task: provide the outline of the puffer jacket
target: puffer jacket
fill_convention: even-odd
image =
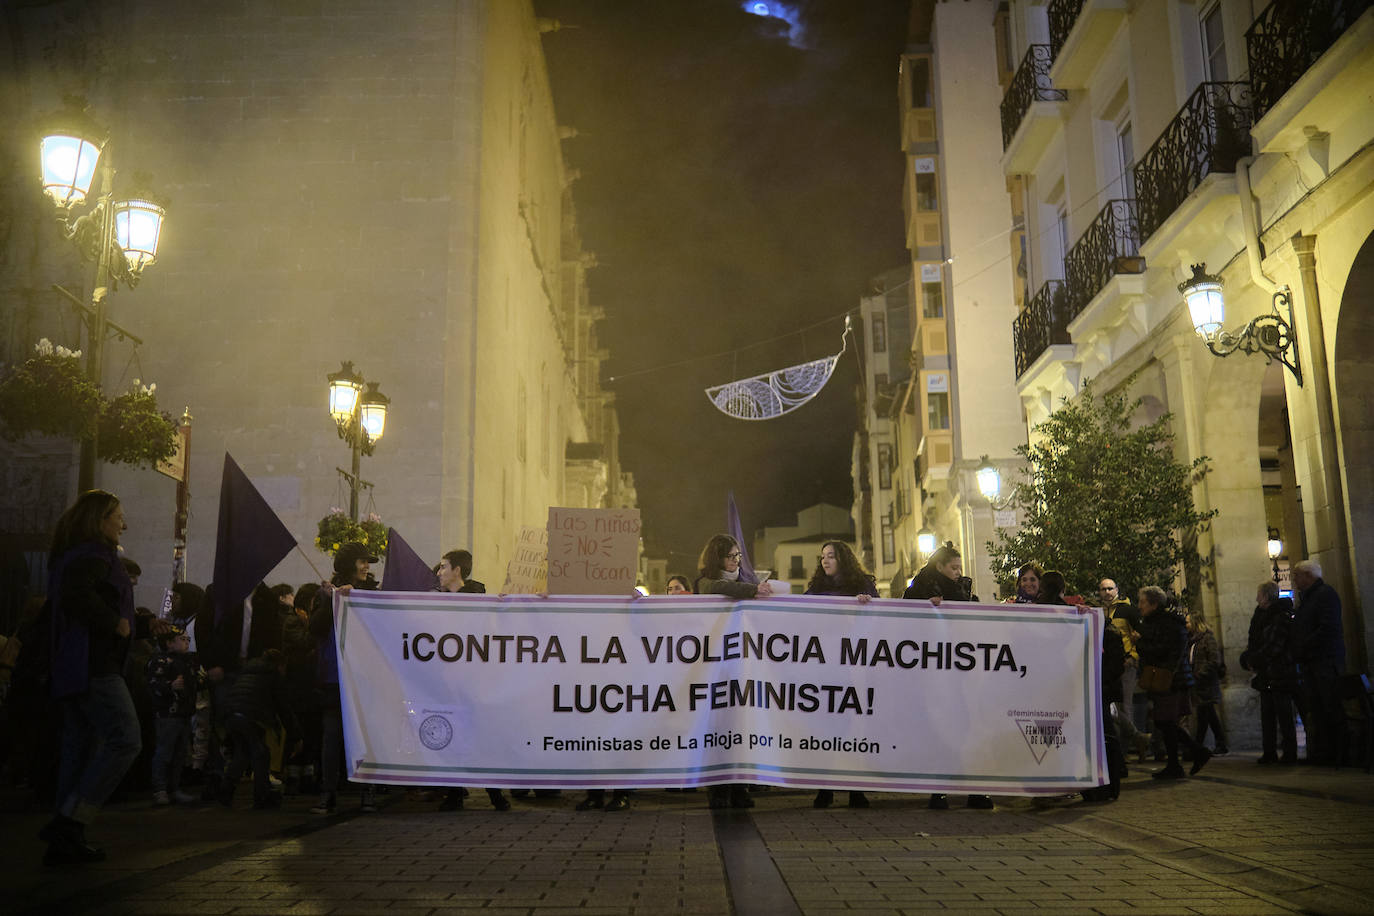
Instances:
[[[938,596],[944,601],[957,601],[966,602],[972,600],[969,592],[965,586],[963,580],[951,579],[928,564],[918,572],[912,583],[903,593],[903,599],[928,599]]]

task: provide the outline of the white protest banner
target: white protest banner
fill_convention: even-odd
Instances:
[[[336,597],[335,610],[349,776],[368,783],[525,787],[667,787],[739,782],[888,791],[1047,794],[1078,791],[1106,782],[1100,686],[1101,610],[1068,606],[947,604],[802,596],[733,602],[721,597],[538,597],[356,591]]]
[[[523,525],[517,541],[513,558],[508,562],[506,576],[501,591],[506,594],[539,594],[547,591],[547,529]]]
[[[552,594],[602,595],[616,593],[626,594],[634,589],[638,570],[638,543],[641,524],[639,509],[595,509],[550,507],[548,521],[548,591]]]

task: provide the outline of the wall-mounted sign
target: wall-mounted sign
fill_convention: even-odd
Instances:
[[[949,391],[949,381],[947,373],[928,373],[926,377],[926,389],[927,393],[941,393]]]

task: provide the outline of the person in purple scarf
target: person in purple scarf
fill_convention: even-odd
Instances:
[[[49,844],[43,862],[51,866],[104,860],[104,851],[86,841],[85,830],[141,751],[140,725],[123,674],[132,635],[142,639],[168,628],[165,622],[148,618],[143,627],[151,633],[137,633],[132,583],[119,557],[118,544],[126,523],[118,497],[98,489],[82,494],[57,522],[49,558],[48,594],[52,613],[52,693],[62,709],[62,744],[54,817],[38,834]]]

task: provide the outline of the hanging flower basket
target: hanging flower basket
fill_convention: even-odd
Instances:
[[[10,367],[0,374],[0,434],[12,442],[32,434],[60,436],[80,440],[94,431],[101,409],[101,395],[98,387],[87,378],[80,363],[81,352],[54,345],[46,337],[35,345],[35,354],[24,362]]]
[[[319,521],[315,543],[318,549],[332,557],[343,544],[352,541],[360,542],[369,548],[380,558],[386,555],[388,528],[376,513],[369,513],[357,523],[353,522],[347,513],[338,508],[331,508],[330,512]]]
[[[172,457],[177,447],[179,425],[170,415],[160,412],[154,395],[155,385],[142,386],[139,379],[135,379],[131,390],[106,402],[101,411],[98,424],[98,455],[103,461],[141,466],[153,466]]]

